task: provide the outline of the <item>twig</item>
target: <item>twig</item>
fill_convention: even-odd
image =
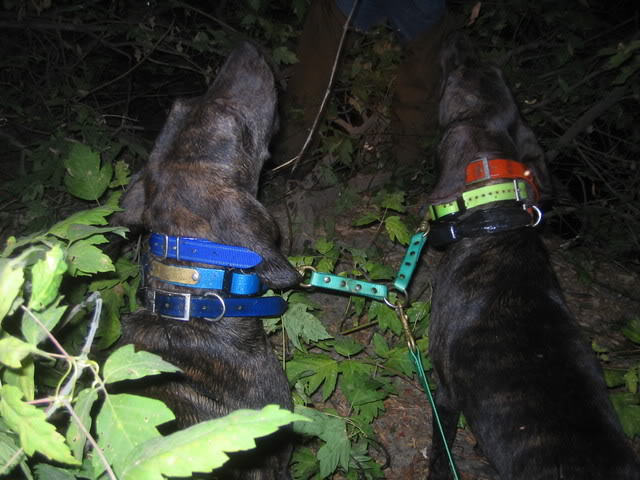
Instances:
[[[71,406],[67,397],[73,389],[82,372],[90,364],[80,365],[79,369],[77,363],[73,359],[60,344],[46,327],[27,307],[21,306],[20,308],[26,313],[45,331],[52,342],[65,356],[65,357],[70,364],[74,364],[74,373],[57,395],[53,398],[50,397],[45,399],[52,402],[50,406],[45,410],[45,417],[48,419],[55,413],[60,406],[60,401],[70,413],[77,421],[80,429],[94,447],[104,464],[106,470],[112,480],[118,480],[103,453],[97,445],[92,437],[77,417]],[[88,334],[82,349],[81,358],[86,357],[89,351],[98,327],[102,305],[102,301],[99,292],[94,292],[84,303],[88,303],[95,299],[96,306]],[[4,466],[5,470],[17,458],[24,453],[24,449],[20,447]],[[4,468],[0,473],[4,474]],[[96,374],[95,370],[91,369]]]
[[[343,26],[343,30],[329,80],[324,96],[313,124],[303,146],[298,154],[284,163],[272,169],[270,172],[274,173],[291,165],[291,174],[295,171],[299,163],[299,161],[305,154],[317,129],[324,110],[331,92],[331,88],[333,84],[344,43],[352,18],[360,0],[355,0],[350,13]]]
[[[46,334],[49,339],[65,358],[71,358],[71,357],[58,341],[51,333],[47,328],[31,311],[31,310],[23,305],[20,305],[20,309],[27,313]]]
[[[150,55],[155,52],[156,48],[161,44],[172,29],[175,21],[174,19],[171,24],[157,42],[153,46],[149,52],[139,61],[129,69],[120,75],[96,87],[91,90],[80,96],[79,100],[83,99],[99,90],[100,90],[120,80],[125,77],[131,73],[145,62]]]
[[[363,114],[364,122],[358,126],[354,126],[348,123],[344,120],[340,118],[336,118],[333,122],[342,128],[351,136],[359,136],[368,131],[371,127],[376,122],[377,118],[377,114],[375,113],[370,116]]]
[[[117,480],[117,478],[104,454],[103,450],[101,449],[96,441],[91,434],[86,428],[76,413],[69,401],[65,399],[63,402],[64,406],[76,422],[80,430],[92,446],[94,450],[99,456],[110,479]]]
[[[549,162],[553,162],[558,155],[560,149],[566,146],[573,141],[575,137],[588,127],[593,121],[608,110],[612,106],[622,99],[626,88],[623,86],[614,89],[603,99],[595,104],[590,108],[556,141],[553,149],[547,153],[547,158]]]
[[[206,12],[188,4],[180,1],[174,3],[175,6],[194,11],[195,12],[216,23],[226,30],[235,34],[240,34],[240,32],[234,28],[223,21],[211,15]]]
[[[11,29],[18,29],[22,30],[26,29],[43,30],[69,31],[84,32],[103,32],[109,30],[110,26],[103,25],[59,23],[54,21],[38,20],[32,20],[28,19],[23,21],[8,20],[0,20],[0,28]]]
[[[591,169],[598,177],[603,183],[614,197],[618,199],[625,207],[632,211],[635,215],[639,215],[640,211],[626,198],[622,195],[614,188],[610,184],[604,177],[600,171],[591,161],[588,156],[584,154],[581,149],[578,148],[577,151],[580,156]]]

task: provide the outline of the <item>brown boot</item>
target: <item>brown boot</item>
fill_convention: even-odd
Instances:
[[[404,172],[417,171],[423,159],[422,145],[426,137],[436,135],[438,124],[438,109],[441,72],[439,61],[439,52],[447,35],[456,28],[451,14],[445,14],[438,24],[431,30],[411,41],[406,48],[406,58],[398,68],[393,94],[391,109],[391,124],[393,149],[397,171]]]
[[[337,7],[334,0],[314,0],[311,5],[306,17],[303,29],[296,52],[299,62],[294,66],[292,76],[282,103],[281,114],[282,128],[273,145],[273,164],[281,165],[299,154],[308,136],[326,92],[340,42],[346,17]]]

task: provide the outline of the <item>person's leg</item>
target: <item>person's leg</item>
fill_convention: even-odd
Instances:
[[[294,65],[292,75],[282,101],[281,112],[282,129],[274,144],[273,157],[275,164],[280,165],[286,162],[299,153],[309,133],[310,129],[317,114],[327,87],[341,38],[346,18],[336,6],[334,0],[315,0],[308,11],[296,52],[299,62]]]
[[[447,13],[444,1],[420,2],[421,6],[409,11],[405,5],[414,1],[388,3],[395,6],[389,14],[394,28],[402,40],[406,42],[406,56],[403,62],[399,65],[393,91],[391,115],[392,143],[396,166],[402,172],[416,171],[423,159],[422,145],[426,137],[435,135],[438,125],[438,106],[441,73],[438,58],[441,47],[446,37],[454,29],[452,17]]]
[[[281,117],[283,127],[274,144],[273,153],[274,163],[279,166],[299,154],[308,136],[327,89],[343,31],[344,25],[351,12],[354,0],[315,0],[311,5],[306,18],[296,52],[299,61],[293,68],[292,75],[282,102]],[[365,33],[372,26],[384,20],[383,0],[360,0],[351,20],[350,29]],[[297,178],[303,176],[309,169],[303,168],[296,173]],[[349,44],[351,40],[346,40],[345,47]]]

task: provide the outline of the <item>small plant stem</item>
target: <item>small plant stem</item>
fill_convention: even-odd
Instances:
[[[71,360],[71,357],[57,340],[51,333],[43,323],[33,314],[31,310],[23,305],[19,307],[32,318],[41,329],[45,332],[47,336],[64,357]]]
[[[307,137],[300,151],[297,155],[286,162],[271,170],[272,174],[291,165],[291,174],[295,171],[300,162],[310,145],[314,134],[317,129],[329,97],[336,73],[338,64],[348,30],[355,11],[358,5],[359,1],[355,0],[350,13],[343,26],[343,32],[337,50],[336,55],[326,90],[313,124]]]
[[[95,452],[97,453],[101,460],[110,479],[118,480],[101,448],[98,445],[96,441],[90,433],[83,424],[81,420],[76,413],[71,404],[67,399],[63,400],[63,404],[72,417],[76,422],[80,430],[92,446]]]
[[[379,324],[377,320],[364,324],[362,324],[344,331],[340,332],[340,335],[348,335],[369,327]]]
[[[53,402],[57,399],[54,397],[47,397],[45,398],[37,399],[35,400],[26,402],[27,404],[32,405],[33,405],[45,404]]]

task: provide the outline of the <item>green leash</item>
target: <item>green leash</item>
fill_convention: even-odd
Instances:
[[[301,286],[308,288],[315,287],[366,297],[383,302],[395,310],[402,324],[408,347],[408,354],[431,406],[434,418],[445,449],[454,480],[459,480],[457,469],[450,449],[447,443],[441,421],[426,376],[420,352],[417,346],[410,329],[409,322],[402,303],[394,304],[389,299],[389,288],[384,285],[316,271],[315,267],[307,266],[302,266],[299,271],[303,276],[310,271],[310,277],[308,283],[301,283]],[[393,284],[394,288],[405,295],[405,299],[408,298],[407,289],[419,260],[423,248],[426,244],[429,225],[425,219],[418,231],[413,236]]]

